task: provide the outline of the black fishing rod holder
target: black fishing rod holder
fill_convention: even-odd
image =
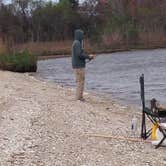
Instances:
[[[142,106],[142,115],[141,132],[141,138],[146,139],[150,136],[152,132],[152,128],[150,128],[147,132],[146,125],[146,116],[153,124],[153,125],[161,123],[161,121],[163,118],[166,119],[166,112],[165,108],[164,110],[162,109],[161,111],[161,108],[156,105],[157,100],[154,98],[152,99],[150,105],[151,103],[151,107],[149,108],[145,106],[145,96],[144,79],[144,75],[143,73],[140,77],[139,82],[140,80],[140,87]]]
[[[146,139],[147,137],[146,127],[145,110],[144,112],[145,108],[145,98],[144,83],[144,75],[143,73],[140,77],[139,82],[140,80],[140,88],[141,92],[140,90],[141,94],[142,108],[142,117],[141,132],[141,138]]]

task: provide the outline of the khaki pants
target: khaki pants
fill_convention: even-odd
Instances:
[[[76,78],[76,100],[82,99],[83,97],[84,86],[85,80],[85,69],[84,68],[80,68],[78,69],[74,69],[74,71]]]

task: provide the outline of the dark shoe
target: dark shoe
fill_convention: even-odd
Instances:
[[[80,100],[78,101],[85,102],[85,99],[83,98],[81,98],[77,100]]]

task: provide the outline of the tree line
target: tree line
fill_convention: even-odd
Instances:
[[[165,0],[86,0],[81,3],[77,0],[61,0],[57,3],[53,2],[47,2],[43,0],[12,0],[10,4],[7,4],[0,0],[0,34],[3,41],[8,44],[13,43],[39,42],[69,40],[73,39],[73,33],[76,28],[82,28],[85,32],[88,39],[94,43],[104,43],[106,46],[120,44],[135,45],[140,41],[141,35],[154,34],[159,34],[166,35],[166,4]]]

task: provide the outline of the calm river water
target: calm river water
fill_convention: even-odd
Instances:
[[[147,101],[154,97],[159,100],[159,103],[166,104],[166,49],[156,49],[154,50],[132,51],[128,52],[124,52],[108,54],[101,54],[97,56],[95,60],[87,64],[86,83],[86,89],[90,90],[94,90],[95,92],[104,93],[113,97],[123,103],[131,105],[140,106],[140,91],[139,78],[142,73],[144,73],[145,79],[145,97]],[[38,68],[37,77],[48,80],[57,82],[63,85],[72,87],[75,85],[74,76],[71,66],[71,58],[61,58],[59,59],[53,59],[38,61]]]

